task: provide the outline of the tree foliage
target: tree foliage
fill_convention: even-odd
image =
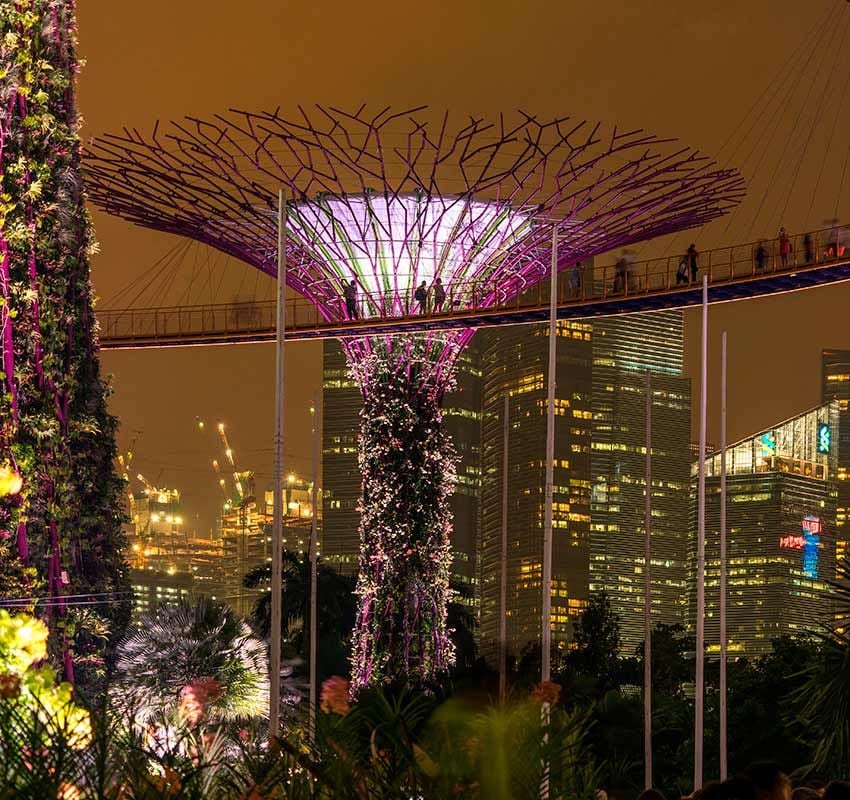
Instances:
[[[317,639],[318,655],[317,672],[320,682],[333,675],[347,673],[350,650],[350,638],[356,616],[356,599],[354,593],[354,578],[342,575],[329,566],[319,561],[317,569]],[[297,656],[305,660],[309,657],[309,619],[310,565],[309,558],[301,557],[290,551],[284,551],[282,581],[282,639],[288,642],[288,657]],[[271,626],[271,565],[262,565],[248,572],[243,581],[246,588],[263,588],[250,614],[250,620],[256,631],[265,638],[269,637]]]
[[[814,756],[818,766],[836,777],[844,779],[850,778],[850,558],[845,557],[838,567],[838,579],[832,582],[835,615],[834,622],[826,625],[818,638],[820,649],[819,657],[808,662],[803,669],[797,672],[798,679],[805,679],[796,697],[802,704],[801,714],[808,731],[815,734],[816,746]]]
[[[141,724],[167,716],[196,701],[210,721],[244,720],[264,714],[268,708],[268,655],[265,643],[254,635],[249,627],[226,606],[206,601],[191,605],[161,606],[151,613],[141,617],[137,625],[119,644],[116,654],[117,668],[114,687],[116,696]]]

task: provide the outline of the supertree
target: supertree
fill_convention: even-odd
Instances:
[[[558,235],[558,269],[614,248],[708,222],[739,201],[743,186],[737,173],[720,169],[692,150],[638,131],[623,131],[563,118],[541,121],[525,112],[492,120],[469,118],[457,123],[446,114],[429,123],[423,108],[396,112],[319,108],[290,121],[279,114],[235,111],[206,120],[187,118],[144,136],[134,130],[95,139],[86,160],[91,199],[100,207],[140,225],[199,240],[274,276],[276,271],[278,187],[288,193],[287,282],[331,320],[344,320],[354,311],[365,317],[391,318],[409,314],[419,284],[435,293],[438,278],[452,303],[474,290],[478,307],[505,302],[548,276],[553,232]],[[452,656],[446,629],[451,521],[447,501],[453,489],[455,456],[442,425],[441,398],[453,379],[454,359],[475,331],[467,330],[344,339],[349,366],[363,393],[359,461],[362,473],[359,609],[353,652],[353,689],[402,677],[428,683],[449,666]],[[359,304],[346,305],[354,285]]]
[[[76,56],[75,5],[72,0],[21,0],[0,4],[0,165],[3,174],[0,195],[0,348],[2,352],[0,434],[0,535],[14,542],[18,559],[42,580],[49,600],[39,605],[51,617],[51,652],[63,661],[66,678],[73,679],[74,659],[70,643],[75,633],[74,614],[65,598],[70,593],[94,601],[117,635],[129,617],[128,582],[122,554],[120,484],[113,471],[115,421],[106,411],[106,388],[100,377],[88,263],[93,239],[82,193],[77,115],[74,86],[79,65]],[[33,581],[27,594],[38,592],[40,583]],[[77,649],[78,662],[85,654]]]

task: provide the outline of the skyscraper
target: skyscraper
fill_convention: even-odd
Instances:
[[[323,398],[324,406],[322,433],[323,445],[323,520],[322,551],[327,562],[343,573],[353,573],[357,570],[360,542],[358,504],[361,486],[357,455],[359,416],[362,400],[358,386],[349,376],[342,348],[336,340],[326,340],[324,344]],[[456,387],[445,394],[443,405],[445,429],[451,437],[459,457],[457,486],[451,504],[454,519],[452,580],[456,584],[466,586],[469,597],[460,599],[471,605],[477,601],[479,501],[480,480],[481,374],[479,349],[474,341],[459,357]]]
[[[837,401],[814,408],[727,447],[727,630],[730,654],[754,657],[770,651],[772,638],[812,631],[831,614],[828,581],[835,575],[835,521],[837,456],[832,440],[839,418]],[[709,651],[719,650],[719,576],[720,452],[706,461],[705,594],[706,639]],[[697,521],[696,468],[694,464],[688,550],[688,624],[695,627]]]
[[[591,463],[592,487],[589,570],[591,591],[605,591],[620,619],[622,652],[631,656],[644,638],[645,485],[646,465],[646,379],[649,374],[652,400],[651,411],[651,532],[652,552],[651,575],[653,624],[683,622],[690,453],[690,381],[682,375],[683,319],[682,311],[666,311],[607,318],[593,322],[593,423]]]
[[[350,377],[341,345],[335,340],[325,340],[323,350],[322,478],[323,518],[321,541],[325,560],[338,571],[347,574],[356,573],[359,556],[359,519],[358,505],[361,483],[357,456],[359,421],[359,413],[362,403],[361,395],[355,381]]]
[[[646,370],[651,371],[654,415],[653,474],[653,620],[672,623],[683,620],[683,603],[689,476],[690,386],[682,374],[682,312],[661,312],[595,321],[558,322],[558,330],[553,529],[552,631],[555,644],[563,649],[592,589],[607,591],[621,620],[624,652],[630,655],[643,638],[644,386]],[[548,332],[546,325],[521,325],[480,330],[459,361],[457,389],[445,396],[445,421],[460,456],[457,488],[454,498],[454,581],[471,585],[480,580],[480,639],[484,655],[495,657],[499,633],[502,509],[503,403],[509,395],[509,449],[507,600],[507,643],[513,656],[540,641],[542,606],[542,547],[545,505],[546,379]],[[324,551],[326,558],[345,571],[353,571],[357,564],[359,476],[356,458],[359,392],[347,376],[340,345],[330,341],[325,344],[323,454],[324,488]]]
[[[495,657],[499,635],[502,517],[503,412],[505,395],[509,396],[507,607],[507,647],[514,657],[540,640],[542,607],[542,548],[545,508],[545,445],[546,439],[548,326],[537,325],[487,329],[479,332],[483,381],[481,547],[481,651],[490,658]],[[558,322],[555,413],[555,459],[553,489],[553,550],[551,623],[554,643],[562,648],[570,637],[574,620],[587,603],[590,511],[590,464],[592,381],[592,327],[589,322]]]
[[[824,349],[822,353],[822,403],[837,399],[839,416],[838,427],[833,443],[837,448],[836,562],[839,567],[848,555],[848,539],[850,532],[847,521],[850,514],[850,350]]]

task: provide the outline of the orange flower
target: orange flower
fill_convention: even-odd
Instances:
[[[559,699],[561,691],[561,687],[556,683],[549,681],[543,681],[535,687],[531,694],[531,698],[535,701],[541,704],[555,705]]]
[[[158,792],[165,793],[169,796],[176,796],[182,790],[182,784],[179,774],[171,768],[166,767],[162,776],[158,775],[149,776],[148,780],[152,787]]]
[[[58,788],[57,796],[58,800],[79,800],[82,796],[80,789],[76,786],[67,782],[63,782]]]
[[[334,676],[323,682],[321,690],[321,699],[320,706],[322,711],[326,713],[334,713],[344,716],[349,712],[350,708],[349,694],[350,690],[350,682],[342,677]]]

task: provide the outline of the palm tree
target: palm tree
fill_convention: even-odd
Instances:
[[[317,672],[320,681],[335,674],[344,674],[348,668],[348,640],[356,619],[355,578],[343,575],[319,560],[317,572],[317,617],[318,655]],[[308,655],[308,646],[310,567],[309,559],[284,550],[282,581],[282,636],[288,639],[294,654],[306,659]],[[250,589],[262,589],[249,618],[255,630],[265,638],[269,637],[271,626],[271,565],[262,565],[248,572],[243,579],[243,585]]]
[[[815,752],[816,765],[836,778],[850,778],[850,558],[846,557],[839,566],[837,579],[829,582],[832,588],[834,619],[823,625],[823,631],[817,634],[819,645],[818,652],[804,672],[806,679],[794,698],[802,703],[801,716],[817,744]]]
[[[205,719],[212,722],[244,720],[264,714],[268,707],[267,649],[265,643],[254,635],[249,626],[226,606],[206,601],[201,601],[193,605],[161,606],[152,613],[142,616],[137,625],[121,642],[117,648],[116,697],[134,716],[137,722],[145,724],[176,712],[195,687],[203,686],[202,704]]]
[[[475,640],[475,631],[478,625],[477,618],[472,610],[469,602],[473,596],[473,592],[468,584],[453,581],[451,585],[454,595],[447,607],[447,623],[455,649],[455,663],[454,672],[456,677],[473,668],[476,662],[478,652]]]

